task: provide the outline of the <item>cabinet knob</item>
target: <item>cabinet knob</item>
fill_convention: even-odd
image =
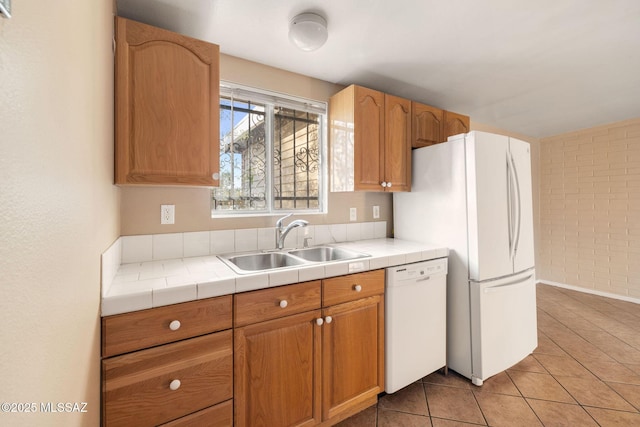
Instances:
[[[387,187],[387,183],[386,182],[382,182],[381,185],[383,187]]]
[[[170,386],[169,384],[170,389],[174,391],[180,388],[181,384],[181,381],[178,379],[173,379],[175,380],[171,381]]]
[[[326,316],[325,318],[325,322],[328,324],[330,324],[332,321],[332,317],[330,316]]]
[[[174,320],[170,322],[169,327],[172,331],[174,331],[178,330],[181,326],[181,322],[178,320]]]
[[[219,173],[214,173],[212,174],[212,178],[214,181],[218,181],[220,177]]]
[[[279,304],[279,305],[281,308],[285,308],[289,305],[288,304],[287,300],[281,300]]]
[[[321,326],[324,322],[325,321],[321,318],[317,318],[319,319],[316,319],[316,322],[318,326]]]
[[[361,292],[362,288],[362,286],[360,285],[356,285],[352,288],[357,292]]]
[[[388,188],[392,187],[392,183],[390,182],[387,183],[387,188]]]

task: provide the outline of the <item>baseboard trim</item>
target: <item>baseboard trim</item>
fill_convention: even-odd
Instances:
[[[624,301],[633,303],[640,304],[640,298],[636,298],[617,294],[600,291],[593,289],[584,288],[580,287],[542,279],[538,279],[536,283],[540,284],[544,284],[576,291],[605,297]]]

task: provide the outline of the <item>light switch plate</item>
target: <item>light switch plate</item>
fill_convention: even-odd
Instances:
[[[380,217],[380,207],[376,205],[377,206],[373,206],[373,218],[375,219],[379,219]]]
[[[350,221],[356,221],[357,219],[357,208],[353,207],[355,208],[350,208]]]
[[[5,18],[11,18],[11,0],[0,0],[0,16],[4,17]]]

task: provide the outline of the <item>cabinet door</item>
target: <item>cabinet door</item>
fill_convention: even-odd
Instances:
[[[410,191],[411,183],[411,101],[409,100],[389,95],[385,95],[385,152],[384,157],[385,167],[384,180],[386,183],[385,191]]]
[[[136,184],[217,185],[219,179],[211,177],[219,171],[219,46],[126,19],[118,17],[116,23],[115,94],[116,184]]]
[[[441,109],[412,101],[412,148],[418,148],[446,141],[446,137],[443,137],[443,117],[444,113]]]
[[[470,130],[470,120],[468,116],[463,115],[455,113],[448,111],[444,111],[444,122],[443,139],[446,140],[450,136],[451,136],[463,133],[468,133]]]
[[[354,140],[354,177],[356,190],[383,191],[381,184],[384,180],[384,134],[385,124],[384,93],[362,87],[356,85],[354,93],[354,127],[355,131]]]
[[[259,427],[310,426],[321,422],[319,385],[321,372],[321,327],[315,322],[321,315],[319,310],[312,311],[235,329],[234,355],[235,361],[234,389],[235,427],[249,426]]]
[[[384,300],[382,295],[377,295],[323,309],[325,322],[323,326],[323,419],[337,417],[368,400],[375,402],[378,393],[384,391]]]

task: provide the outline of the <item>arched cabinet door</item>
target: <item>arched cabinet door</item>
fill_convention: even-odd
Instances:
[[[115,180],[117,184],[145,184],[218,186],[219,159],[219,49],[217,45],[194,39],[172,32],[123,18],[116,17],[115,96],[115,134],[116,150]]]
[[[411,185],[411,132],[412,116],[411,101],[406,99],[386,94],[385,100],[385,181],[387,182],[386,191],[410,191]]]
[[[383,93],[355,85],[354,127],[355,131],[355,189],[380,191],[380,183],[384,180],[385,164],[384,134],[385,128],[385,108],[384,103],[385,97]]]
[[[470,120],[468,116],[463,115],[456,113],[448,111],[444,111],[444,129],[443,134],[444,140],[445,142],[449,136],[451,136],[470,132]]]
[[[331,191],[369,191],[373,192],[394,191],[409,191],[411,172],[411,101],[356,85],[351,85],[331,97],[329,104]]]
[[[423,104],[414,101],[412,104],[412,148],[419,148],[443,142],[447,139],[443,137],[443,123],[444,111],[438,108]]]

